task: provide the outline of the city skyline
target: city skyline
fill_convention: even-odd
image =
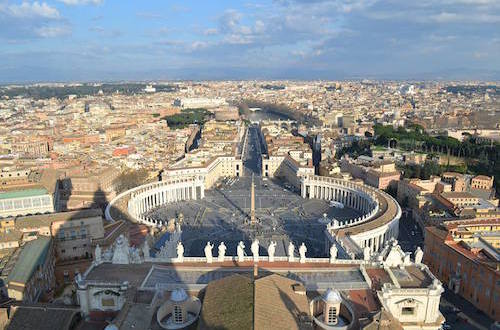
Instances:
[[[302,1],[298,0],[266,2],[262,1],[246,2],[225,1],[208,4],[196,1],[176,2],[120,3],[97,0],[58,0],[54,1],[5,1],[0,4],[0,41],[4,44],[0,53],[0,83],[71,81],[255,79],[393,79],[498,80],[500,76],[500,60],[496,54],[500,53],[500,3],[488,0],[446,0],[438,4],[427,1],[411,4],[386,1]]]

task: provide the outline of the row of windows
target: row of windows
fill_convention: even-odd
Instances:
[[[23,199],[9,200],[0,201],[0,211],[4,210],[21,209],[31,208],[35,207],[50,206],[51,204],[51,200],[49,196],[42,197],[36,197]]]
[[[62,240],[69,239],[86,238],[87,236],[87,232],[86,228],[81,228],[78,233],[75,229],[70,230],[69,235],[66,235],[66,232],[62,229],[59,230],[57,235],[58,239]]]

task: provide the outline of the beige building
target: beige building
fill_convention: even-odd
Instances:
[[[345,157],[340,161],[341,170],[350,173],[355,178],[361,179],[368,185],[381,189],[385,189],[392,185],[396,185],[400,179],[401,173],[397,170],[396,170],[394,161],[390,160],[380,160],[365,156],[361,156],[356,159]]]
[[[26,243],[21,249],[14,266],[7,278],[7,288],[9,298],[30,303],[36,302],[44,295],[49,294],[55,285],[54,268],[54,257],[52,241],[51,237],[41,237]]]
[[[2,234],[2,240],[0,240],[0,247],[7,248],[18,246],[24,242],[43,236],[53,237],[55,254],[58,260],[63,260],[79,258],[88,258],[92,252],[92,248],[91,244],[93,239],[100,239],[104,237],[104,232],[101,209],[88,209],[80,211],[64,212],[44,215],[19,217],[0,220],[0,230]],[[10,238],[4,242],[4,237]]]
[[[442,182],[450,184],[452,188],[452,191],[461,192],[465,191],[466,189],[466,183],[464,175],[454,172],[444,172],[441,176],[441,180]]]
[[[491,177],[482,175],[478,175],[471,179],[471,189],[489,190],[493,188],[494,177]]]

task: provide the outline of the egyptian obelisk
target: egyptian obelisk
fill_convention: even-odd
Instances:
[[[254,174],[252,174],[251,191],[251,203],[250,218],[250,222],[251,224],[255,224],[256,223],[255,212],[255,189],[254,178]]]

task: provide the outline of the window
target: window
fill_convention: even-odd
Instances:
[[[174,322],[177,323],[183,323],[182,309],[179,305],[175,305],[174,308]]]
[[[336,308],[334,307],[330,307],[328,311],[328,324],[336,324],[337,322]]]
[[[63,276],[64,282],[66,283],[70,282],[69,272],[68,271],[64,271]]]
[[[414,313],[414,307],[403,307],[402,310],[402,315],[413,315]]]

